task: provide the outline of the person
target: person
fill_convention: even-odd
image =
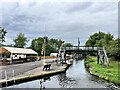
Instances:
[[[102,56],[103,63],[101,64],[104,64],[104,53]]]
[[[56,59],[56,63],[58,66],[58,53]]]

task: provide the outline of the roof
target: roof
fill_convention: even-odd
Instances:
[[[1,47],[0,50],[0,54],[6,53],[10,53],[21,54],[38,54],[38,53],[31,49],[18,48],[12,47]]]

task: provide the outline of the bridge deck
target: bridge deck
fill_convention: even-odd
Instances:
[[[98,50],[103,50],[103,47],[91,47],[81,46],[77,47],[79,46],[75,46],[71,47],[63,47],[62,50],[64,51],[65,50],[67,52],[98,52]]]
[[[59,52],[60,54],[58,55],[61,55],[60,57],[62,57],[62,55],[63,54],[66,62],[66,53],[69,52],[81,53],[84,52],[97,52],[98,54],[98,58],[97,63],[99,63],[99,57],[100,59],[102,64],[104,64],[104,56],[106,58],[106,62],[109,67],[109,61],[107,56],[106,51],[104,47],[93,47],[81,46],[77,47],[79,46],[74,46],[72,47],[61,47]]]

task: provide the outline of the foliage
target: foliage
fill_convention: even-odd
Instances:
[[[20,32],[14,40],[13,38],[14,44],[15,42],[14,46],[19,48],[23,48],[27,43],[28,41],[24,34],[21,33]]]
[[[0,28],[0,43],[1,45],[4,41],[5,43],[5,38],[7,31],[5,31],[5,29],[1,27]]]
[[[119,60],[120,62],[120,46],[119,48],[120,43],[120,39],[115,39],[117,40],[112,40],[109,44],[109,46],[108,44],[106,50],[107,48],[107,52],[109,55],[111,57],[115,60]]]
[[[112,36],[110,33],[106,34],[105,33],[105,38],[104,36],[106,44],[109,44],[110,41],[113,40],[113,34]]]
[[[64,46],[67,47],[71,47],[74,46],[70,43],[65,43]]]
[[[50,55],[50,53],[57,53],[62,43],[62,40],[55,39],[51,38],[50,40],[47,36],[46,50],[45,48],[46,51],[46,55]],[[41,55],[42,50],[42,46],[44,43],[44,38],[42,37],[38,37],[40,38],[34,39],[32,40],[31,44],[31,48],[37,52],[38,52],[39,55]]]
[[[58,39],[53,39],[53,38],[49,40],[49,46],[53,47],[56,51],[59,49],[60,45]]]
[[[101,32],[97,32],[99,33],[95,33],[89,37],[89,38],[86,42],[86,46],[106,46],[104,45],[109,44],[110,41],[113,40],[113,34],[112,36],[109,32],[108,34]]]
[[[120,42],[120,39],[116,39],[116,40],[113,39],[113,35],[109,34],[111,33],[106,33],[108,34],[101,32],[97,32],[99,33],[95,33],[89,37],[89,38],[86,42],[86,46],[96,46],[105,47],[107,52],[108,56],[115,59],[115,60],[119,60],[120,56],[120,50],[119,46]]]
[[[37,54],[41,54],[42,48],[43,42],[44,44],[44,39],[42,37],[38,37],[40,38],[34,39],[32,40],[31,44],[31,48],[37,52],[39,53]]]

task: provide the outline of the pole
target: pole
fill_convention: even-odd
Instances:
[[[14,53],[11,53],[10,58],[10,64],[12,64],[13,54]]]
[[[45,41],[45,37],[44,40],[44,64],[45,62],[45,53],[46,55],[45,50],[46,52],[45,48],[46,50],[45,46],[46,48]]]
[[[79,38],[78,36],[78,51],[79,49],[80,43]]]
[[[44,62],[45,64],[45,60],[46,48],[46,23],[45,25],[45,31],[44,42]]]
[[[6,88],[7,86],[7,73],[5,69],[5,73],[6,83]]]
[[[15,84],[15,77],[14,79],[15,73],[14,69],[12,70],[13,74],[13,79],[14,83],[13,88]]]

